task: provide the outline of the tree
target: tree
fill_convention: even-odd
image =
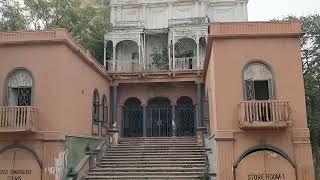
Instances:
[[[28,25],[27,19],[24,15],[24,10],[22,6],[18,1],[7,0],[4,0],[0,1],[0,31],[18,31],[27,29]]]
[[[308,121],[308,125],[310,130],[311,140],[315,165],[317,179],[320,179],[320,130],[320,68],[320,15],[312,15],[298,18],[290,16],[285,19],[286,20],[300,19],[302,29],[306,34],[301,38],[300,42],[301,46],[301,54],[305,87],[307,109]]]
[[[79,0],[5,0],[0,2],[0,18],[0,31],[6,31],[25,30],[29,29],[36,30],[41,29],[64,28],[85,48],[90,50],[94,57],[101,63],[103,63],[104,34],[110,30],[109,15],[109,6],[102,4],[100,0],[91,0],[89,1]]]

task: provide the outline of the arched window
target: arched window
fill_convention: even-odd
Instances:
[[[99,101],[100,103],[99,93],[97,89],[95,89],[93,95],[93,113],[92,115],[93,123],[96,124],[99,122]]]
[[[24,69],[19,69],[10,74],[7,81],[7,105],[10,106],[31,106],[32,102],[33,85],[34,85],[33,79],[31,74],[28,70]]]
[[[243,71],[244,87],[245,96],[246,100],[267,100],[274,99],[274,78],[271,69],[266,65],[262,63],[258,62],[254,62],[249,64],[248,64]]]

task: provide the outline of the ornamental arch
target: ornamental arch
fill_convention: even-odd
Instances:
[[[123,114],[124,118],[123,121],[124,121],[122,126],[123,128],[123,135],[126,137],[142,137],[143,135],[143,108],[141,102],[138,98],[134,97],[129,97],[125,102],[123,108]]]
[[[43,179],[41,178],[42,170],[42,162],[36,153],[31,149],[25,146],[19,145],[10,145],[0,150],[0,179],[15,179],[28,180]]]
[[[234,164],[233,169],[234,167],[234,176],[235,180],[240,180],[244,179],[253,180],[264,179],[269,180],[267,179],[274,180],[272,179],[280,180],[284,180],[288,179],[292,180],[296,180],[296,166],[292,159],[288,156],[285,152],[278,148],[270,145],[259,145],[251,148],[245,151],[238,159]]]
[[[33,104],[34,84],[34,78],[31,71],[27,69],[22,67],[18,67],[13,70],[8,74],[5,85],[5,89],[6,95],[5,100],[5,104],[9,106],[30,106]]]

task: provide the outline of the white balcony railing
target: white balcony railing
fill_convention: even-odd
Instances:
[[[203,64],[204,58],[200,57],[199,60],[199,64],[198,62],[198,58],[196,57],[186,57],[184,58],[176,58],[172,59],[172,61],[174,65],[172,68],[174,70],[194,70],[203,69]]]
[[[139,72],[140,70],[140,65],[139,60],[116,60],[114,65],[114,61],[110,60],[111,61],[107,61],[108,69],[108,71],[113,72]]]
[[[31,131],[35,131],[37,128],[37,118],[38,112],[36,108],[35,107],[25,106],[14,107],[8,106],[10,107],[1,107],[0,110],[0,132],[16,132]]]
[[[115,64],[113,60],[108,60],[107,63],[107,68],[109,72],[129,72],[127,73],[134,72],[139,72],[144,70],[149,72],[165,70],[175,71],[194,70],[202,70],[203,68],[204,57],[199,57],[199,63],[197,57],[187,57],[185,58],[178,58],[170,59],[170,63],[168,65],[166,69],[162,69],[150,63],[143,65],[143,62],[139,62],[139,60],[115,60]],[[152,60],[151,60],[147,62],[152,62]]]
[[[287,127],[291,125],[290,112],[290,107],[288,101],[282,101],[270,100],[268,101],[245,101],[240,103],[239,108],[239,122],[240,128],[245,129],[272,129],[283,128]]]
[[[170,19],[169,22],[169,26],[173,26],[188,25],[204,25],[209,24],[209,19],[206,17],[198,17],[194,18],[186,18],[174,19]]]

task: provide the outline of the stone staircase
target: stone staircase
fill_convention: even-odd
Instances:
[[[198,180],[202,178],[206,163],[204,147],[198,144],[195,137],[177,137],[173,138],[121,138],[118,145],[111,147],[103,158],[99,167],[92,170],[85,179],[91,180],[112,179],[130,180],[133,179],[169,180]]]

